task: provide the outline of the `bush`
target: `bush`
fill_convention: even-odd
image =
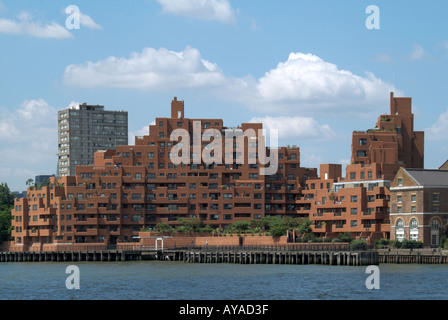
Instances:
[[[339,233],[338,239],[337,237],[338,242],[346,242],[350,243],[352,241],[351,236],[352,235],[348,232],[340,234]]]
[[[354,239],[350,244],[350,249],[353,250],[366,250],[367,248],[367,242],[365,240],[359,239]]]
[[[286,233],[288,229],[287,227],[279,225],[278,225],[271,228],[270,231],[271,236],[275,238],[286,235]]]
[[[409,240],[406,239],[402,241],[396,240],[393,242],[393,246],[398,249],[408,249],[423,248],[423,242],[419,241],[411,240]]]
[[[377,240],[375,243],[375,248],[379,248],[380,249],[385,246],[389,246],[391,243],[392,242],[388,239],[380,238],[382,239]]]

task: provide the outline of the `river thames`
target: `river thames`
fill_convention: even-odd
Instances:
[[[141,261],[128,262],[40,263],[0,263],[0,300],[7,300],[444,300],[448,299],[448,265],[390,264],[380,264],[379,269],[379,289],[368,289],[365,282],[371,273],[366,273],[366,267],[307,265],[255,265],[233,264],[187,264],[180,262],[162,262]],[[79,269],[78,278],[79,289],[68,290],[67,283],[72,274],[66,267],[74,265]]]

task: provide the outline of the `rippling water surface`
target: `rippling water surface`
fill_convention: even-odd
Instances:
[[[365,283],[367,278],[366,267],[325,266],[317,265],[251,265],[229,264],[185,264],[181,262],[142,262],[84,263],[76,263],[80,272],[80,290],[70,290],[66,289],[66,280],[70,275],[66,273],[67,263],[0,263],[0,299],[5,300],[194,300],[375,300],[381,299],[410,300],[448,300],[448,265],[400,265],[388,264],[380,265],[380,290],[367,290]]]

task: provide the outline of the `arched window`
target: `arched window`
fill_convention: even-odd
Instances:
[[[418,239],[418,223],[417,219],[413,218],[412,218],[410,222],[410,240],[414,240],[417,241]]]
[[[431,230],[439,230],[439,224],[437,220],[433,220],[431,223]]]
[[[404,223],[402,219],[398,219],[396,222],[396,240],[401,241],[405,240],[404,239]]]

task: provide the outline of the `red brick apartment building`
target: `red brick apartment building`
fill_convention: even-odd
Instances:
[[[145,227],[152,227],[162,222],[177,226],[179,218],[199,218],[212,227],[225,227],[237,221],[263,218],[267,216],[288,216],[309,218],[313,223],[312,229],[317,237],[335,237],[344,232],[351,232],[353,237],[373,240],[382,237],[388,238],[390,231],[389,208],[389,184],[400,167],[419,168],[423,167],[423,133],[413,131],[413,118],[410,98],[396,98],[391,95],[391,114],[380,116],[375,129],[353,133],[352,164],[347,166],[346,177],[342,177],[342,167],[338,164],[321,164],[319,178],[317,168],[304,168],[300,166],[300,148],[281,147],[274,150],[265,149],[268,155],[277,153],[277,169],[274,174],[260,175],[260,169],[273,164],[262,165],[258,154],[253,152],[258,143],[263,143],[264,137],[257,134],[257,140],[237,140],[238,132],[262,129],[262,124],[244,123],[238,128],[225,128],[221,119],[189,119],[184,117],[184,102],[175,98],[171,103],[171,118],[158,118],[149,128],[149,135],[136,138],[134,146],[118,146],[116,151],[108,150],[95,153],[94,165],[76,167],[76,175],[52,180],[47,187],[27,189],[27,198],[17,199],[13,211],[13,247],[38,244],[103,243],[109,244],[130,241]],[[176,128],[193,135],[198,132],[206,141],[189,145],[191,162],[175,165],[171,159],[171,152],[178,143],[169,139]],[[231,160],[211,164],[202,157],[209,146],[212,135],[225,135],[235,134],[229,144],[228,139],[222,140],[223,154],[217,156]]]

